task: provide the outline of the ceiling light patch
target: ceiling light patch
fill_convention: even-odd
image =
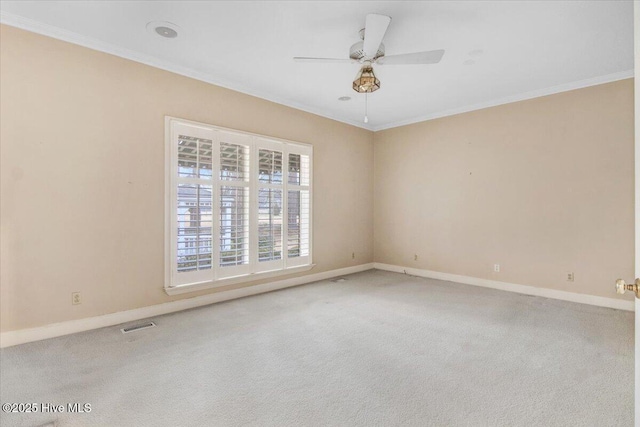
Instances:
[[[170,22],[164,21],[150,21],[146,26],[147,31],[155,36],[158,36],[169,39],[173,39],[177,38],[180,33],[180,27]]]

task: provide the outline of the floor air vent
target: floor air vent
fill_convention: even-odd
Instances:
[[[148,322],[140,324],[124,328],[121,328],[122,333],[124,333],[124,334],[137,331],[153,327],[157,325],[153,322]]]

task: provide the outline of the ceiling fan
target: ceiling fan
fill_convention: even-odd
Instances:
[[[386,56],[383,39],[391,20],[388,16],[376,14],[367,14],[365,28],[360,31],[361,41],[351,45],[349,58],[326,58],[304,57],[293,57],[296,62],[325,63],[340,63],[357,62],[363,64],[353,83],[353,89],[360,93],[370,93],[380,89],[380,81],[376,77],[373,70],[373,64],[383,65],[432,64],[440,62],[445,51],[441,49],[436,50]]]

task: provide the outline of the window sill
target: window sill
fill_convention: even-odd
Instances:
[[[253,281],[268,278],[284,276],[311,270],[316,264],[307,264],[309,265],[297,266],[282,270],[277,270],[250,274],[226,278],[218,280],[169,287],[165,287],[165,292],[169,295],[176,295],[225,286]]]

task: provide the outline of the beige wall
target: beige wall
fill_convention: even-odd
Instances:
[[[401,127],[375,133],[374,237],[375,261],[379,262],[600,296],[615,297],[614,282],[617,277],[632,278],[634,273],[634,152],[633,79],[620,81]],[[575,272],[575,282],[566,282],[566,272]],[[501,264],[501,273],[492,272],[495,263]]]
[[[163,292],[164,115],[169,115],[251,132],[314,144],[314,261],[318,265],[308,274],[371,262],[379,262],[603,296],[613,297],[613,279],[633,277],[633,82],[627,80],[378,132],[371,132],[113,56],[5,26],[0,26],[0,322],[2,332],[127,310],[208,293],[207,291],[170,298]],[[71,292],[82,291],[83,304],[71,306]],[[576,272],[575,283],[564,281],[568,271]],[[494,262],[501,264],[501,273],[492,273]]]
[[[236,129],[314,144],[314,268],[309,274],[373,261],[372,225],[373,135],[368,131],[113,56],[2,25],[0,36],[0,116],[1,194],[0,323],[3,332],[142,307],[181,298],[167,296],[163,291],[164,157],[164,115],[169,115]],[[82,292],[82,305],[71,305],[71,292]],[[182,296],[187,299],[207,292],[201,292]]]

